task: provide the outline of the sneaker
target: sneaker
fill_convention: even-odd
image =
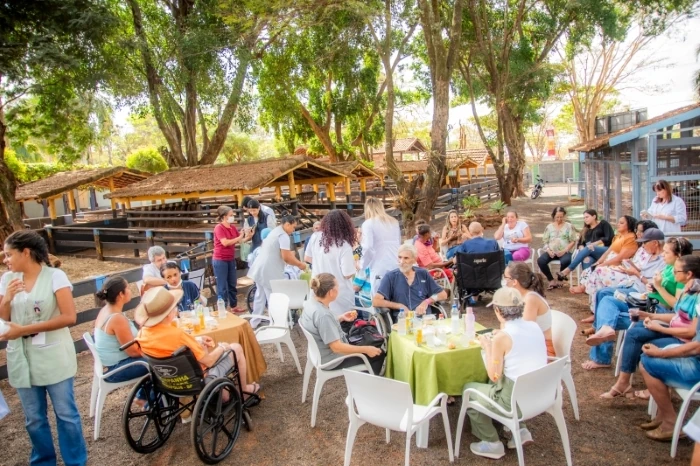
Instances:
[[[492,459],[499,459],[505,456],[505,450],[502,442],[498,441],[496,442],[492,442],[480,441],[482,442],[471,443],[470,448],[471,452],[476,455]]]
[[[520,428],[520,434],[522,445],[523,446],[533,443],[533,440],[531,434],[527,428]],[[507,449],[515,449],[516,446],[514,441],[512,437],[507,443]]]
[[[473,307],[477,306],[478,302],[477,301],[474,297],[469,297],[468,300],[468,305]]]

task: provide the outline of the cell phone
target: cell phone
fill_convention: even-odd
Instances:
[[[493,332],[493,329],[487,328],[485,328],[485,329],[477,331],[476,332],[477,335],[484,335],[489,334]]]

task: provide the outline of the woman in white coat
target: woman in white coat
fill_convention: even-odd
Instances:
[[[370,277],[372,284],[372,293],[376,292],[378,285],[377,276],[383,276],[386,272],[398,268],[398,250],[401,243],[401,233],[398,221],[386,213],[382,201],[376,198],[369,198],[365,203],[364,209],[365,221],[362,225],[362,237],[361,244],[363,253],[360,263],[360,270],[370,269]]]
[[[655,222],[660,230],[667,234],[681,232],[681,227],[687,222],[687,211],[685,203],[680,197],[673,195],[672,189],[669,183],[664,180],[659,180],[653,188],[657,196],[647,210],[641,212],[643,218],[651,220]]]

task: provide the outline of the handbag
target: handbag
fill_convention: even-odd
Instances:
[[[377,328],[374,322],[370,322],[358,319],[352,325],[348,332],[348,343],[355,346],[372,346],[380,348],[384,345],[385,340]]]
[[[251,242],[245,242],[241,244],[240,249],[240,259],[243,261],[247,261],[247,259],[250,254],[252,246]]]
[[[633,297],[629,294],[626,297],[626,301],[627,305],[631,308],[637,308],[645,311],[649,313],[656,313],[656,307],[659,302],[657,299],[648,297],[641,299]]]

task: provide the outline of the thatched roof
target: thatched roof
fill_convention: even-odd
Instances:
[[[292,171],[296,184],[311,183],[315,180],[333,178],[346,178],[345,174],[328,164],[303,156],[288,156],[284,158],[278,158],[222,165],[210,165],[171,169],[123,189],[118,190],[105,197],[118,199],[140,197],[164,198],[201,193],[227,193],[256,190],[275,182],[287,182]]]
[[[700,110],[700,103],[695,103],[663,114],[636,124],[618,131],[600,136],[596,138],[569,148],[569,152],[591,152],[609,146],[612,140],[621,136],[631,133],[635,133],[643,129],[643,133],[646,134],[676,123],[675,118],[694,110]],[[635,138],[632,137],[628,138],[622,138],[624,142]],[[612,145],[616,145],[615,140]]]
[[[428,151],[425,145],[417,138],[405,138],[401,139],[396,139],[394,142],[393,149],[393,153],[414,152],[422,153]],[[379,147],[373,148],[372,153],[375,154],[385,154],[385,145],[383,144]]]
[[[349,177],[364,178],[381,178],[381,175],[377,172],[358,161],[349,161],[345,162],[340,162],[331,164],[331,166],[337,169],[345,174]]]
[[[468,160],[472,161],[477,167],[482,167],[488,164],[492,164],[491,158],[488,152],[485,148],[475,148],[471,149],[466,149],[448,150],[446,153],[448,167],[455,168],[463,164]]]
[[[426,173],[428,166],[428,160],[422,160],[420,161],[401,161],[395,162],[399,170],[404,174]],[[376,171],[383,174],[387,174],[387,169],[386,165],[376,167]]]
[[[40,180],[20,185],[17,189],[15,195],[16,200],[23,201],[37,199],[45,199],[56,196],[74,189],[92,186],[106,189],[110,188],[109,180],[111,177],[115,188],[123,188],[152,176],[148,173],[122,167],[111,167],[61,172]]]

